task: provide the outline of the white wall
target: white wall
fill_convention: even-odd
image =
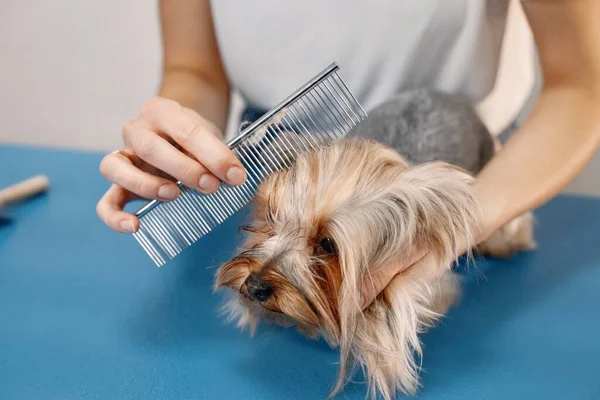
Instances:
[[[3,0],[0,4],[0,112],[1,123],[0,141],[78,148],[106,150],[120,148],[121,128],[126,121],[134,117],[142,102],[154,93],[158,81],[160,66],[160,54],[156,2],[145,0],[118,0],[86,1],[76,0],[44,1]]]
[[[1,0],[0,5],[0,143],[17,143],[108,152],[121,147],[121,128],[126,121],[135,117],[142,103],[155,93],[158,84],[161,61],[157,5],[157,1],[141,0],[108,0],[98,1],[64,0],[57,1],[43,0]],[[596,158],[568,191],[600,194],[600,156]],[[235,105],[235,111],[239,111],[239,98]]]

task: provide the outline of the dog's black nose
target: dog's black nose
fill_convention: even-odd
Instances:
[[[248,294],[253,298],[259,302],[263,302],[267,300],[271,297],[273,293],[273,289],[268,283],[254,275],[249,275],[245,282]]]

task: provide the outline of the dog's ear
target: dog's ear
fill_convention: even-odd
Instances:
[[[374,398],[379,396],[387,400],[395,398],[397,394],[415,395],[420,386],[419,372],[422,350],[419,334],[438,320],[447,310],[449,306],[459,296],[458,281],[453,273],[445,274],[433,285],[427,281],[401,275],[395,278],[386,289],[369,307],[357,321],[353,339],[349,344],[352,357],[349,367],[350,372],[356,367],[361,368],[367,381],[370,398]]]
[[[406,169],[398,178],[389,194],[393,200],[392,213],[398,218],[397,222],[405,226],[400,235],[390,235],[390,246],[404,247],[404,251],[418,250],[436,258],[440,267],[448,267],[460,256],[460,252],[465,249],[470,250],[481,221],[481,209],[472,187],[474,177],[460,168],[444,162],[433,162]],[[435,279],[436,275],[429,278]],[[412,249],[405,247],[410,245]]]
[[[372,233],[365,237],[377,236],[370,245],[374,249],[368,258],[350,245],[343,246],[340,255],[341,268],[344,278],[342,285],[339,305],[340,313],[340,380],[332,392],[337,393],[342,387],[353,366],[360,365],[365,371],[374,390],[389,399],[398,390],[410,394],[418,388],[413,353],[421,351],[417,336],[426,321],[436,320],[437,314],[432,310],[435,294],[440,290],[440,282],[449,272],[452,264],[460,255],[461,249],[470,249],[480,218],[481,212],[472,188],[473,177],[459,168],[442,161],[402,169],[386,186],[379,196],[371,201],[368,218],[379,223],[371,227]],[[394,279],[382,294],[362,313],[358,285],[363,281],[363,275],[376,268],[384,268],[410,253],[424,251],[427,255],[423,263]]]

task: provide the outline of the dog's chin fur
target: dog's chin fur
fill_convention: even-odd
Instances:
[[[411,166],[395,151],[381,144],[363,139],[345,139],[328,147],[301,155],[291,168],[272,175],[260,187],[254,202],[254,212],[247,239],[238,256],[218,270],[214,289],[231,288],[224,310],[232,321],[254,333],[259,321],[275,323],[285,327],[294,327],[311,338],[323,338],[340,352],[339,378],[331,393],[337,395],[357,367],[362,368],[368,381],[369,395],[390,399],[397,393],[414,394],[419,386],[420,333],[443,316],[459,297],[458,281],[451,268],[462,247],[470,248],[480,219],[480,210],[471,187],[472,175],[443,161]],[[395,278],[365,311],[360,309],[361,286],[373,272],[404,260],[423,250],[429,254],[417,267],[407,269]],[[275,289],[270,299],[259,303],[250,297],[244,282],[250,274],[258,274]],[[335,254],[324,253],[320,244],[323,237],[331,238],[336,246]]]

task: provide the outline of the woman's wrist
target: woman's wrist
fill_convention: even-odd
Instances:
[[[166,71],[158,95],[176,101],[182,106],[192,110],[211,122],[218,128],[220,139],[223,139],[223,133],[226,127],[229,111],[230,94],[227,84],[218,84],[201,78],[191,72],[184,70]]]
[[[502,195],[498,190],[490,191],[491,187],[486,181],[477,180],[473,185],[474,192],[480,207],[481,216],[480,223],[476,230],[474,240],[476,245],[481,243],[488,239],[492,234],[504,224],[505,216],[503,212],[504,208],[499,204],[501,204],[500,200]]]

